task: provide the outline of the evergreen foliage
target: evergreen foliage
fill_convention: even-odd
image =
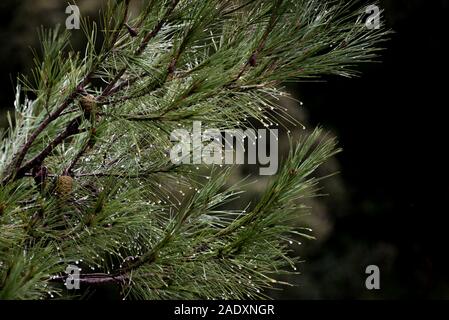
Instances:
[[[350,77],[358,74],[353,69],[357,64],[374,60],[386,33],[383,29],[368,30],[364,23],[364,8],[353,2],[309,0],[146,0],[138,16],[131,16],[128,1],[110,1],[103,11],[101,24],[83,20],[82,28],[87,40],[85,52],[77,53],[70,49],[70,32],[60,29],[41,31],[42,54],[36,53],[33,76],[19,78],[14,114],[9,118],[10,128],[1,133],[0,154],[0,299],[80,298],[80,292],[64,289],[65,268],[70,264],[82,267],[81,287],[93,289],[104,284],[120,286],[122,298],[154,299],[243,298],[263,298],[265,289],[277,284],[276,275],[293,269],[297,259],[289,257],[289,240],[297,235],[311,237],[308,231],[294,226],[299,216],[309,211],[303,199],[315,196],[319,187],[313,171],[338,151],[335,141],[317,130],[297,142],[260,200],[246,207],[228,210],[223,206],[235,200],[244,189],[243,185],[225,186],[231,169],[211,167],[198,170],[193,166],[172,164],[168,155],[171,145],[169,133],[178,128],[190,128],[193,121],[202,121],[204,128],[230,129],[252,127],[254,119],[266,127],[274,128],[286,121],[292,121],[277,100],[286,95],[281,86],[286,81],[302,81],[328,74]]]

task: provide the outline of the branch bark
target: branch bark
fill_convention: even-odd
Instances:
[[[99,285],[115,283],[125,283],[130,280],[129,274],[112,275],[101,273],[93,273],[91,274],[80,274],[79,278],[80,284],[95,285]],[[65,275],[66,276],[54,276],[49,279],[50,282],[66,282],[69,276]]]
[[[67,138],[74,135],[78,134],[85,131],[79,129],[82,119],[81,115],[70,121],[70,122],[64,131],[62,132],[36,156],[18,169],[16,174],[14,175],[14,179],[16,180],[24,177],[26,173],[35,167],[41,165],[45,158],[61,143]]]

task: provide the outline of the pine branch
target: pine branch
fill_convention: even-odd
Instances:
[[[20,179],[30,166],[40,165],[45,158],[57,145],[53,145],[56,143],[58,144],[63,142],[65,138],[71,136],[70,131],[73,130],[73,124],[81,121],[80,117],[73,120],[67,127],[63,134],[56,138],[46,149],[42,151],[40,155],[36,157],[30,162],[21,167],[21,165],[27,153],[38,136],[46,129],[49,124],[55,120],[73,103],[80,93],[84,92],[86,87],[91,81],[96,69],[107,57],[113,50],[119,36],[120,30],[116,30],[114,33],[113,40],[110,48],[100,61],[97,63],[93,67],[75,89],[54,112],[47,117],[39,126],[30,137],[26,143],[19,152],[15,158],[14,171],[8,175],[6,179],[4,179],[3,184],[13,178],[16,179]],[[119,25],[123,27],[125,25],[128,15],[130,0],[125,0],[125,8],[123,18]],[[105,98],[108,94],[107,92],[104,95]]]
[[[284,0],[276,0],[274,4],[273,4],[271,17],[269,22],[264,33],[261,38],[257,47],[253,52],[236,78],[232,81],[230,85],[238,81],[243,75],[249,66],[256,66],[258,57],[258,55],[263,49],[265,45],[270,33],[271,33],[278,22],[280,18],[278,14]]]
[[[33,168],[41,165],[47,156],[60,144],[66,139],[75,135],[85,132],[85,130],[79,128],[81,121],[81,117],[76,117],[69,123],[64,131],[63,131],[51,142],[36,156],[18,169],[14,179],[19,179],[24,177],[26,173],[30,171]]]
[[[86,139],[86,141],[82,147],[75,156],[68,167],[64,170],[66,174],[71,175],[73,175],[73,170],[76,165],[81,158],[87,151],[90,148],[94,146],[95,134],[95,128],[91,128],[89,136]]]
[[[27,152],[36,138],[48,125],[52,121],[58,118],[58,117],[75,99],[80,91],[90,82],[92,76],[90,73],[82,82],[80,86],[69,97],[55,112],[44,121],[31,137],[29,141],[20,152],[16,164],[16,171],[17,173],[6,178],[4,182],[5,183],[13,177],[16,179],[20,179],[33,167],[41,165],[45,159],[53,150],[57,146],[67,138],[75,134],[79,133],[75,128],[76,124],[80,124],[82,117],[80,116],[76,118],[69,123],[66,129],[37,156],[21,167],[20,165]],[[151,39],[157,35],[165,21],[168,18],[179,2],[179,0],[173,0],[163,19],[159,22],[152,32],[149,33],[144,39],[138,50],[136,51],[136,55],[140,55],[148,44]],[[115,78],[111,81],[97,100],[100,101],[115,93],[122,88],[112,89],[121,78],[126,71],[126,68],[124,68],[118,72]],[[127,12],[127,8],[126,11],[124,21],[126,20]],[[129,4],[129,1],[126,2],[126,8]]]
[[[163,26],[178,4],[180,0],[172,0],[171,3],[164,16],[157,24],[152,31],[147,34],[144,38],[138,49],[137,49],[135,53],[135,57],[141,55],[147,46],[151,39],[157,36]],[[120,81],[122,77],[125,73],[128,67],[123,67],[116,75],[112,81],[108,85],[104,90],[98,100],[101,102],[109,96],[115,93],[121,89],[121,87],[114,88],[118,81]]]
[[[97,285],[114,284],[126,284],[131,278],[127,275],[111,275],[99,273],[93,273],[89,274],[79,274],[79,281],[80,285],[86,285],[93,286]],[[67,275],[63,276],[52,276],[49,280],[49,282],[66,283],[68,276]]]
[[[123,11],[123,16],[119,24],[119,28],[113,32],[113,35],[111,43],[111,47],[114,48],[119,37],[121,30],[125,27],[127,23],[129,10],[130,0],[125,0],[124,3],[125,8]]]
[[[176,166],[168,158],[173,146],[170,135],[175,129],[189,129],[194,121],[202,121],[202,129],[268,128],[298,123],[278,102],[287,94],[279,87],[284,81],[305,80],[327,74],[355,76],[354,64],[375,60],[387,33],[382,30],[366,30],[360,12],[341,2],[312,0],[184,1],[176,0],[148,1],[138,18],[129,16],[129,0],[109,6],[103,18],[104,40],[101,51],[97,52],[96,24],[82,26],[88,41],[85,57],[60,56],[67,48],[70,33],[48,32],[43,38],[44,62],[36,60],[35,87],[27,79],[16,93],[15,123],[0,138],[0,174],[3,180],[0,190],[0,298],[40,299],[69,295],[59,285],[69,277],[62,275],[68,263],[84,268],[80,280],[83,288],[105,284],[121,286],[132,298],[147,299],[222,299],[264,298],[263,290],[277,283],[276,275],[294,268],[298,258],[288,256],[293,236],[311,238],[310,232],[296,227],[297,218],[309,212],[304,199],[318,195],[320,179],[315,170],[338,151],[335,140],[327,137],[319,130],[291,145],[291,152],[266,190],[256,202],[236,208],[237,200],[247,186],[230,181],[230,170],[203,166]],[[33,91],[36,100],[23,99],[21,93]],[[105,79],[98,89],[91,86],[95,78]]]
[[[78,94],[81,88],[82,88],[90,82],[91,78],[91,73],[82,80],[80,84],[68,97],[57,109],[44,120],[29,138],[20,150],[18,154],[13,158],[15,159],[13,167],[14,167],[13,171],[4,179],[3,184],[5,184],[13,178],[15,178],[16,174],[21,171],[21,165],[27,153],[39,134],[43,132],[51,122],[55,120],[60,116],[62,112],[66,110],[69,105],[74,101]]]

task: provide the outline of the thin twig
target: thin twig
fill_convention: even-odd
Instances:
[[[101,273],[94,273],[90,274],[80,274],[78,279],[80,284],[95,285],[107,284],[116,283],[126,283],[131,277],[127,274],[112,275]],[[65,275],[63,276],[53,276],[48,280],[51,282],[65,282],[69,279],[69,275]]]
[[[121,21],[120,21],[118,30],[115,31],[111,42],[111,46],[112,48],[116,46],[115,45],[117,41],[121,31],[126,24],[127,23],[129,8],[130,0],[125,0],[125,8],[123,16]]]
[[[144,38],[142,42],[134,54],[137,56],[141,55],[145,49],[148,45],[149,41],[155,37],[159,33],[166,21],[181,0],[173,0],[171,5],[166,12],[164,16],[157,24]],[[127,69],[127,66],[124,66],[117,74],[104,90],[97,101],[102,101],[113,93],[118,92],[114,88],[117,83],[122,77],[125,73]]]
[[[168,173],[174,170],[178,166],[174,165],[169,167],[133,174],[114,173],[108,172],[101,172],[83,173],[73,174],[72,176],[76,178],[99,177],[111,177],[131,179],[138,179],[148,177],[154,174],[163,173]],[[27,177],[33,177],[32,173],[27,172],[22,176]],[[48,174],[47,177],[53,178],[59,176],[56,174]]]
[[[247,61],[238,75],[231,83],[231,85],[239,80],[243,75],[246,71],[249,66],[255,66],[257,63],[258,56],[265,46],[269,36],[278,22],[279,20],[278,11],[283,1],[284,0],[277,0],[276,4],[273,5],[273,11],[270,20],[264,33],[259,43],[257,48],[253,51],[250,57]]]
[[[70,122],[64,131],[59,134],[50,144],[36,156],[21,167],[17,170],[17,174],[14,177],[15,180],[19,179],[25,176],[25,174],[33,168],[37,166],[41,165],[45,158],[61,143],[67,138],[80,133],[85,132],[85,130],[80,130],[79,127],[83,117],[79,116],[70,121]]]
[[[16,172],[18,172],[23,161],[27,153],[36,139],[40,134],[41,132],[45,130],[50,123],[59,117],[64,110],[74,101],[78,94],[81,88],[82,88],[89,83],[91,79],[92,73],[89,73],[80,83],[77,87],[56,110],[45,119],[33,133],[14,158],[12,172],[4,179],[4,183],[12,179]]]
[[[70,164],[66,169],[65,172],[70,175],[71,175],[72,172],[77,163],[87,150],[89,148],[92,136],[89,136],[83,146],[78,152]]]

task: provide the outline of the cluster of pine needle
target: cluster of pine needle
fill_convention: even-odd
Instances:
[[[102,10],[100,23],[83,18],[82,30],[86,38],[86,49],[80,53],[70,48],[70,31],[59,28],[41,31],[42,52],[36,54],[35,67],[30,76],[18,79],[14,113],[7,116],[11,126],[0,134],[0,299],[38,299],[87,297],[99,287],[107,285],[119,288],[121,298],[148,299],[240,299],[265,297],[265,290],[277,284],[277,274],[295,271],[296,258],[290,256],[290,240],[298,236],[310,237],[308,230],[295,227],[298,217],[309,211],[303,200],[315,195],[319,187],[313,171],[338,151],[334,140],[326,137],[319,129],[291,144],[291,151],[262,197],[242,208],[224,209],[226,204],[235,204],[244,184],[226,185],[231,168],[174,165],[168,156],[171,146],[170,133],[177,128],[191,128],[194,121],[201,121],[204,128],[232,129],[253,127],[256,122],[267,128],[278,128],[288,116],[278,100],[286,94],[281,85],[287,81],[303,81],[329,74],[347,77],[355,75],[354,66],[375,59],[386,31],[366,28],[364,7],[352,1],[318,0],[145,0],[138,14],[132,14],[130,0],[110,1]],[[67,290],[64,285],[67,265],[79,265],[81,290]]]

